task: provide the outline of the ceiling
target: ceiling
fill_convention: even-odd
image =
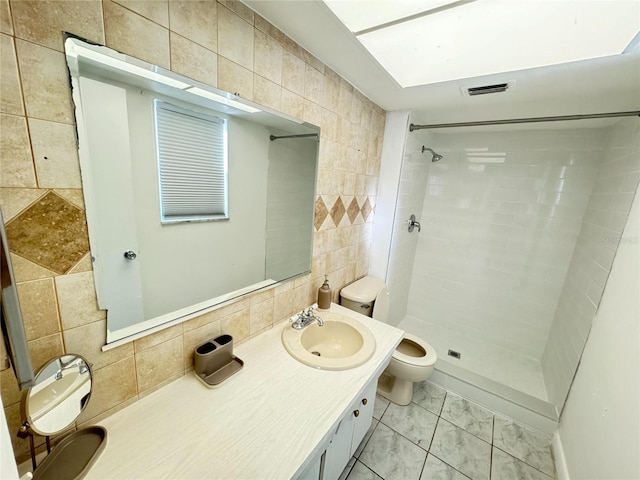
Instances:
[[[415,123],[442,123],[611,112],[640,110],[640,47],[625,54],[562,64],[404,88],[397,83],[322,0],[243,0],[249,6],[346,79],[373,101],[388,111],[409,109],[413,111]],[[462,93],[462,88],[494,84],[509,82],[513,86],[503,93],[470,97]]]

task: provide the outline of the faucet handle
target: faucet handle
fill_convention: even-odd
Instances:
[[[305,312],[305,314],[310,316],[313,315],[314,310],[318,308],[318,304],[316,303],[315,303],[309,307],[308,308]]]

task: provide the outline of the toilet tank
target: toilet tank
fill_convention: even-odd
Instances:
[[[345,307],[362,314],[377,319],[375,320],[386,321],[388,313],[388,292],[385,283],[381,280],[374,277],[366,276],[343,288],[340,293],[340,304]]]

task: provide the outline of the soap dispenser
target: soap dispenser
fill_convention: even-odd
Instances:
[[[325,279],[323,284],[318,290],[318,294],[317,303],[319,309],[326,310],[330,309],[331,303],[332,291],[329,285],[328,281],[328,277],[329,276],[325,275]]]

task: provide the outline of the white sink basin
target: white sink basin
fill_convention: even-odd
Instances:
[[[325,321],[323,326],[314,323],[301,330],[293,329],[289,323],[285,325],[281,336],[283,345],[288,353],[294,358],[302,363],[315,368],[327,370],[344,370],[356,367],[366,362],[373,354],[375,350],[375,338],[364,324],[350,317],[328,312],[315,312]]]

